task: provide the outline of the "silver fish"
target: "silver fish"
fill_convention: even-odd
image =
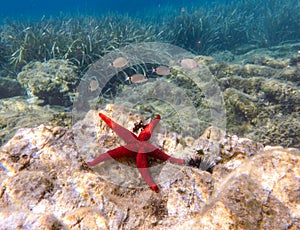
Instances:
[[[94,76],[92,76],[90,81],[89,84],[89,88],[91,92],[92,90],[92,92],[98,89],[99,87],[99,83],[96,77]]]
[[[126,80],[130,80],[131,83],[142,83],[147,81],[148,80],[145,75],[141,74],[135,74],[131,76],[126,79]]]
[[[116,68],[121,68],[127,65],[129,61],[126,57],[120,57],[116,58],[111,64],[110,62],[110,66],[112,66]]]
[[[189,70],[192,70],[198,67],[198,63],[194,60],[189,58],[185,59],[181,59],[179,62],[179,64],[180,64],[182,68]]]
[[[152,73],[155,73],[159,75],[166,76],[171,74],[171,70],[166,66],[159,66],[155,68],[153,68]]]

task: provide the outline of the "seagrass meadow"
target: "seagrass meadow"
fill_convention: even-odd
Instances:
[[[76,88],[90,66],[105,55],[128,45],[144,42],[158,42],[172,44],[187,50],[200,57],[199,60],[207,66],[215,77],[223,93],[227,114],[227,128],[230,133],[252,138],[263,143],[299,147],[300,120],[299,116],[300,58],[300,2],[296,0],[235,0],[233,1],[212,3],[208,1],[180,6],[164,5],[153,10],[154,8],[137,10],[133,13],[107,12],[99,14],[95,13],[85,14],[67,12],[56,15],[47,15],[40,17],[7,17],[2,20],[0,26],[0,93],[1,107],[0,112],[1,144],[5,143],[12,135],[10,131],[25,126],[29,127],[38,124],[25,116],[40,117],[49,111],[45,119],[40,118],[40,123],[67,126],[71,125],[70,109]],[[192,84],[181,79],[174,71],[167,79],[185,89],[192,89],[186,94],[193,95],[197,110],[201,110],[203,96],[199,90],[192,88]],[[116,82],[125,86],[128,82]],[[9,109],[13,104],[19,108]],[[146,68],[158,67],[150,65]],[[116,90],[123,88],[116,86]]]

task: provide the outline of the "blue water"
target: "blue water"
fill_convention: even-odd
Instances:
[[[101,14],[109,11],[112,12],[125,13],[132,14],[136,13],[140,11],[149,10],[154,10],[169,5],[183,7],[187,5],[184,0],[179,0],[175,1],[169,0],[153,0],[149,1],[133,0],[111,0],[109,1],[105,0],[99,1],[101,0],[66,0],[60,1],[56,0],[52,1],[44,1],[34,0],[26,1],[22,0],[16,1],[17,0],[11,1],[1,0],[0,3],[1,3],[0,16],[3,17],[17,17],[21,16],[30,17],[40,17],[44,15],[57,15],[61,13],[72,14],[72,13],[81,14]]]

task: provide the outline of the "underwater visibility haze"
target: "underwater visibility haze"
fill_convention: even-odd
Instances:
[[[0,230],[21,229],[152,229],[300,229],[300,14],[300,0],[89,0],[0,0]]]
[[[179,130],[175,111],[157,102],[136,103],[134,109],[149,119],[156,112],[166,116],[169,130],[191,135],[203,132],[211,123],[205,112],[212,116],[212,112],[207,110],[209,104],[203,88],[183,76],[181,68],[193,71],[194,66],[205,66],[205,70],[211,72],[206,76],[212,76],[221,92],[226,112],[226,129],[229,133],[250,138],[267,145],[278,145],[300,147],[300,92],[300,0],[246,0],[220,1],[163,1],[159,0],[147,1],[128,0],[94,1],[67,0],[63,1],[5,1],[1,0],[0,19],[0,145],[6,143],[18,128],[35,126],[39,124],[59,125],[68,127],[72,126],[72,106],[78,94],[77,89],[81,81],[85,81],[90,68],[96,62],[125,47],[146,43],[163,43],[178,47],[192,53],[189,57],[170,61],[170,63],[158,63],[163,51],[156,47],[151,51],[157,60],[138,63],[130,66],[132,60],[136,60],[146,51],[142,48],[130,57],[115,57],[107,66],[119,70],[98,93],[99,83],[97,77],[89,75],[89,89],[100,94],[89,108],[99,108],[105,104],[117,102],[117,96],[121,91],[129,101],[141,87],[144,91],[157,79],[163,79],[183,90],[190,100],[198,117],[203,121],[200,126],[195,125],[192,120],[186,120]],[[127,93],[133,87],[135,93]]]

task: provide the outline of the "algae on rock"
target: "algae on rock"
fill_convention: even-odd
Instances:
[[[18,80],[25,89],[29,97],[33,97],[35,96],[43,100],[45,104],[60,105],[67,106],[71,104],[71,97],[80,79],[76,70],[78,69],[67,60],[58,60],[52,59],[46,62],[34,62],[30,63],[23,68],[23,71],[18,74]]]
[[[65,111],[62,107],[58,106],[53,107],[49,106],[40,106],[36,104],[29,103],[29,101],[22,97],[15,97],[13,98],[1,99],[0,102],[0,146],[9,140],[14,134],[18,129],[28,127],[34,127],[39,125],[44,124],[69,127],[71,124],[71,117],[69,113]]]
[[[263,50],[252,51],[244,55],[237,56],[233,63],[219,62],[210,62],[209,67],[211,71],[216,77],[223,92],[227,115],[227,128],[230,133],[251,138],[257,141],[260,141],[267,145],[279,145],[295,147],[300,147],[300,139],[298,134],[300,133],[300,119],[299,115],[300,107],[300,65],[298,64],[291,66],[289,57],[279,58],[278,55],[285,56],[285,53],[290,53],[289,49],[284,51],[283,47],[273,47],[278,50],[276,56],[269,56],[269,53]],[[294,49],[300,47],[299,44]]]

